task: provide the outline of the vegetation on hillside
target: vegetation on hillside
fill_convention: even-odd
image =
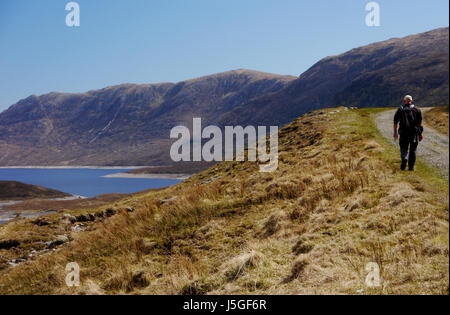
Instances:
[[[71,195],[63,192],[39,186],[27,184],[15,181],[0,181],[0,200],[21,200],[35,198],[61,198],[71,196]]]
[[[189,162],[184,162],[182,161],[169,166],[159,166],[144,168],[140,168],[125,172],[131,174],[184,174],[189,175],[193,174],[198,173],[218,163],[216,162],[203,162],[205,161],[197,162],[193,161]]]
[[[427,124],[439,132],[448,136],[449,134],[449,105],[442,107],[436,107],[428,111],[424,115],[424,119]]]
[[[19,240],[13,248],[0,250],[0,257],[12,257],[14,251],[24,255],[36,245],[62,234],[70,235],[67,241],[50,254],[45,253],[15,267],[4,266],[0,273],[0,293],[127,294],[360,294],[448,294],[449,280],[449,264],[448,183],[419,162],[416,172],[400,172],[396,148],[391,147],[377,132],[372,119],[373,110],[351,110],[340,108],[307,114],[280,130],[279,167],[275,173],[260,173],[255,162],[227,162],[221,163],[175,186],[159,191],[133,196],[108,207],[83,210],[84,215],[97,211],[80,232],[73,229],[80,217],[72,222],[59,215],[49,216],[50,225],[40,226],[30,221],[13,222],[0,227],[0,239]],[[68,262],[77,262],[81,268],[81,286],[70,288],[65,285],[65,267]],[[383,286],[377,288],[367,288],[365,265],[370,262],[379,263]],[[116,215],[104,216],[113,207]]]

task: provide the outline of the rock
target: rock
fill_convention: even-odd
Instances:
[[[92,214],[87,214],[85,215],[80,215],[76,217],[76,221],[81,222],[88,222],[95,221],[95,216]]]
[[[298,255],[301,254],[306,254],[310,252],[314,247],[314,245],[310,243],[303,241],[305,240],[300,239],[294,246],[292,249],[293,252]]]
[[[84,222],[87,221],[87,217],[84,215],[80,215],[76,216],[76,221],[80,222]]]
[[[110,217],[116,214],[118,210],[115,208],[110,208],[106,209],[105,213],[107,217]]]
[[[291,271],[291,279],[299,278],[303,273],[305,269],[310,263],[308,256],[304,255],[300,255],[294,262]]]
[[[160,205],[162,205],[170,202],[178,198],[176,197],[178,196],[174,196],[170,198],[167,198],[163,200],[160,201]]]
[[[184,295],[204,295],[215,288],[216,287],[214,283],[205,282],[200,280],[197,280],[190,283],[185,284],[179,292],[179,294]]]
[[[22,263],[26,261],[25,259],[15,259],[11,260],[9,263],[8,261],[8,265],[12,266],[10,267],[15,267]]]
[[[128,207],[125,207],[125,210],[128,212],[134,212],[134,208],[130,206],[126,206]]]
[[[139,271],[135,273],[134,273],[131,280],[131,287],[136,288],[142,288],[146,287],[150,284],[146,276],[144,271]]]
[[[62,218],[62,221],[66,222],[64,223],[68,223],[72,224],[75,223],[77,219],[76,217],[69,214],[64,214]]]
[[[353,212],[355,210],[360,208],[361,207],[358,201],[355,201],[355,202],[348,204],[345,206],[345,210],[350,211],[348,212]]]
[[[271,183],[273,184],[269,184],[266,188],[265,191],[268,192],[269,192],[279,187],[280,186],[276,183]]]
[[[68,242],[69,242],[69,239],[67,235],[58,235],[55,240],[54,242],[58,245]]]
[[[281,229],[280,221],[281,222],[283,218],[283,214],[280,210],[279,212],[272,214],[265,223],[264,226],[264,237],[268,237],[271,236]]]
[[[311,117],[318,116],[325,114],[325,112],[324,111],[320,111],[318,112],[310,112],[306,114],[307,117]]]
[[[16,240],[2,240],[4,241],[0,241],[0,249],[7,249],[7,250],[12,248],[17,247],[20,245],[20,242]]]
[[[46,226],[50,225],[50,222],[44,219],[40,218],[37,219],[33,221],[32,220],[32,224],[34,224],[38,226]]]
[[[49,249],[55,248],[55,247],[63,244],[69,242],[69,239],[67,235],[58,235],[53,241],[49,241],[45,243]]]
[[[158,245],[156,241],[149,239],[142,239],[142,243],[141,244],[143,253],[146,254],[150,254]]]
[[[214,176],[208,179],[201,182],[200,185],[202,185],[210,183],[220,178],[222,176],[217,175],[215,176]]]
[[[76,225],[71,228],[72,231],[77,232],[84,230],[86,227],[86,225],[82,223],[80,223]]]

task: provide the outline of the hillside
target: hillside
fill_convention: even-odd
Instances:
[[[273,94],[261,97],[247,104],[235,108],[225,116],[223,122],[235,121],[258,125],[278,123],[282,125],[296,117],[311,110],[339,105],[353,107],[362,107],[399,106],[405,93],[413,95],[416,104],[423,107],[432,106],[448,105],[449,95],[449,28],[441,28],[429,32],[408,36],[404,38],[396,38],[354,49],[341,55],[324,58],[283,89]]]
[[[449,40],[448,27],[399,39],[393,39],[354,49],[341,55],[324,58],[297,78],[244,70],[236,70],[177,83],[169,83],[138,85],[126,84],[78,94],[55,93],[39,96],[31,96],[19,102],[0,114],[0,165],[121,165],[166,166],[171,163],[169,152],[170,145],[169,132],[172,127],[181,124],[190,127],[194,116],[202,117],[202,124],[231,125],[284,125],[309,110],[339,105],[364,107],[385,106],[398,106],[404,94],[412,94],[419,106],[447,105],[449,97],[448,80],[449,75],[448,68]]]
[[[380,110],[350,110],[342,108],[318,111],[304,115],[280,130],[279,169],[272,173],[260,173],[255,162],[223,162],[168,189],[133,196],[109,206],[70,213],[77,216],[71,221],[59,214],[48,216],[49,225],[41,226],[30,220],[12,222],[0,227],[0,243],[6,245],[0,252],[0,293],[81,294],[333,294],[448,294],[449,280],[449,263],[448,182],[419,162],[415,173],[400,172],[397,148],[388,144],[376,129],[372,115]],[[365,284],[366,264],[373,261],[379,265],[383,286],[369,289]],[[65,285],[65,267],[68,262],[77,262],[81,268],[81,286],[70,288]],[[12,267],[6,263],[18,257],[27,257],[31,250],[37,250],[33,257]],[[55,252],[47,254],[44,243],[50,241],[55,247]]]
[[[19,102],[0,114],[0,165],[37,165],[41,166],[68,165],[153,165],[166,164],[170,161],[169,150],[171,142],[169,138],[170,129],[178,125],[192,126],[192,117],[202,117],[204,125],[217,123],[220,116],[235,107],[245,103],[255,97],[279,90],[296,77],[278,75],[246,70],[236,70],[176,83],[167,83],[142,85],[126,84],[78,94],[60,93],[52,93],[40,96],[31,96]]]
[[[0,181],[0,200],[22,200],[36,198],[48,199],[55,198],[62,198],[67,197],[72,195],[66,193],[44,187],[27,184],[15,181]]]
[[[449,134],[449,105],[446,106],[433,108],[426,112],[424,116],[425,122],[430,126],[439,132],[443,134],[448,136]]]

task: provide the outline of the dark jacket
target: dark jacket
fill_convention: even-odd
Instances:
[[[404,105],[398,109],[394,117],[394,124],[400,124],[399,131],[400,136],[415,137],[420,135],[423,130],[421,126],[422,124],[422,114],[421,110],[417,107],[413,105]]]

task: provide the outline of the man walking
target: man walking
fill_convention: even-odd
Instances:
[[[400,142],[399,140],[401,156],[401,169],[405,171],[407,164],[409,171],[413,171],[416,160],[416,153],[418,144],[423,138],[422,114],[420,109],[413,104],[412,96],[408,95],[404,97],[404,104],[397,111],[394,117],[394,139],[398,140],[400,134]],[[400,122],[400,128],[397,127]]]

